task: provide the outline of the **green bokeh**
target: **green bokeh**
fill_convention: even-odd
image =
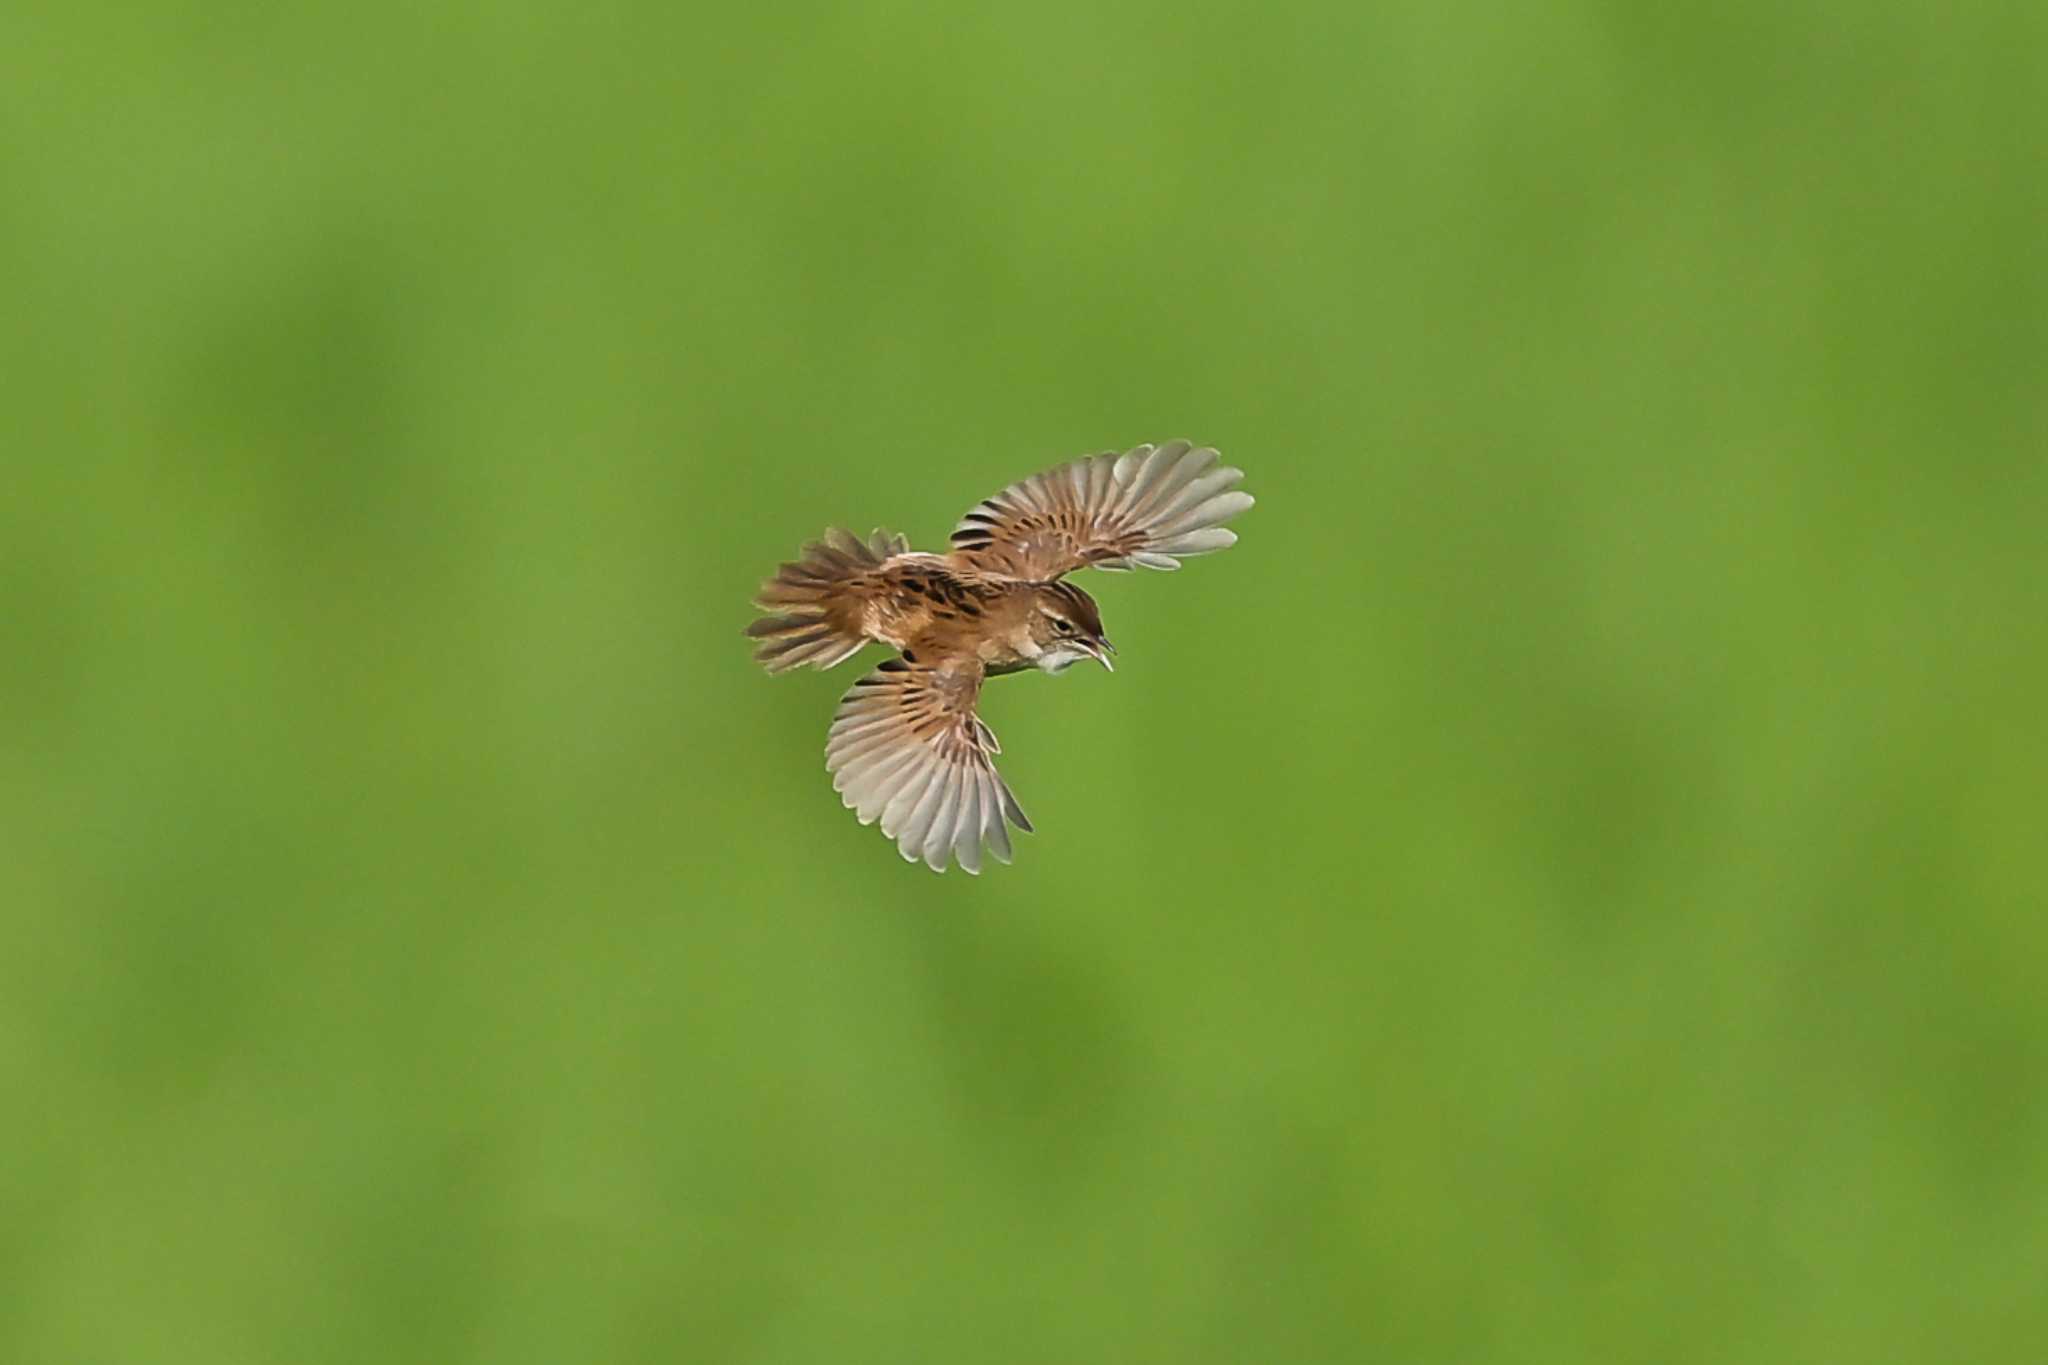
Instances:
[[[369,4],[5,7],[0,51],[0,1360],[28,1362],[2039,1361],[2048,1338],[2048,626],[2048,184],[2039,3],[823,6]],[[892,526],[931,546],[975,498],[1060,457],[1177,434],[1220,445],[1259,497],[1236,549],[1169,576],[1093,577],[1122,665],[990,687],[1005,773],[1040,827],[1008,869],[933,877],[843,812],[820,766],[825,722],[856,670],[765,679],[739,636],[756,582],[824,525]]]

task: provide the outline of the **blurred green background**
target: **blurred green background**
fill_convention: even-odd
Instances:
[[[0,10],[0,1095],[0,1358],[10,1361],[2038,1361],[2048,1340],[2048,843],[2044,843],[2048,421],[2046,9],[2024,3],[851,6],[33,4]],[[820,762],[833,701],[862,669],[766,679],[739,634],[757,581],[826,524],[891,525],[932,546],[972,501],[1059,458],[1178,434],[1219,445],[1259,496],[1238,548],[1169,576],[1092,577],[1123,666],[992,686],[1004,770],[1041,832],[979,880],[912,867],[841,809]]]

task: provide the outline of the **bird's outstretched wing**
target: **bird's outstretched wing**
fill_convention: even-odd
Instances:
[[[978,658],[917,662],[891,658],[857,682],[842,700],[829,733],[826,764],[846,805],[856,811],[862,825],[878,820],[908,861],[922,860],[942,872],[952,858],[969,873],[978,873],[983,841],[1000,861],[1008,862],[1012,852],[1005,821],[1029,832],[1033,828],[990,760],[1001,747],[974,711],[985,672]]]
[[[1020,481],[969,510],[952,534],[953,559],[977,570],[1036,580],[1054,579],[1081,567],[1177,569],[1181,557],[1224,549],[1235,542],[1235,534],[1220,524],[1254,504],[1251,495],[1233,488],[1243,477],[1241,470],[1219,464],[1216,450],[1175,440],[1159,446],[1141,445],[1121,455],[1111,452],[1084,457]]]

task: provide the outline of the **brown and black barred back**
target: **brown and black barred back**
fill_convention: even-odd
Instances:
[[[887,575],[891,583],[900,590],[907,603],[925,609],[936,619],[971,622],[984,617],[1003,592],[1003,588],[984,579],[957,574],[935,557],[922,557],[892,566]]]
[[[907,541],[899,535],[878,529],[865,541],[836,527],[804,548],[798,560],[782,564],[775,576],[763,584],[754,602],[759,608],[774,613],[749,625],[745,634],[762,641],[753,656],[772,674],[807,664],[828,669],[859,650],[867,639],[868,602],[885,587],[880,576],[884,560],[907,550]]]

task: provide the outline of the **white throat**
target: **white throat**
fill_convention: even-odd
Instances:
[[[1093,657],[1088,653],[1071,643],[1057,642],[1043,649],[1033,657],[1034,666],[1050,674],[1061,673],[1078,662]]]

